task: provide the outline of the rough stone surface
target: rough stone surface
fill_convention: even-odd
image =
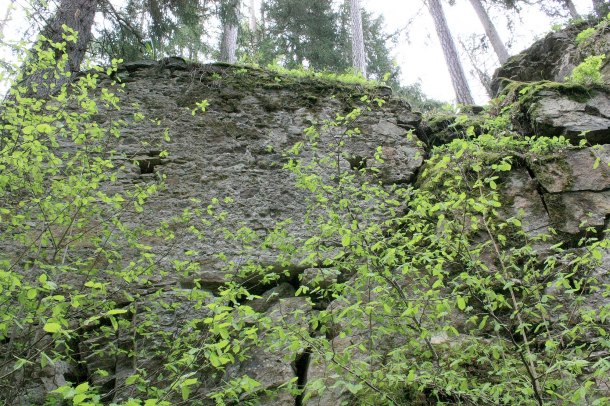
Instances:
[[[580,23],[561,31],[549,33],[546,37],[536,42],[526,50],[517,55],[513,56],[501,67],[495,72],[491,87],[493,92],[497,94],[501,90],[506,79],[514,81],[527,82],[533,82],[547,80],[560,82],[586,57],[581,54],[575,44],[575,38],[580,32],[589,27],[588,23]],[[602,48],[599,53],[607,53],[609,49],[607,45],[608,41],[603,38],[599,42],[606,45],[605,52]]]
[[[584,191],[603,191],[610,188],[610,149],[606,146],[597,146],[597,147],[566,151],[562,155],[552,157],[544,161],[535,163],[532,168],[537,180],[546,192],[553,193]]]
[[[340,378],[340,374],[337,372],[338,366],[314,354],[309,366],[307,378],[307,382],[320,381],[323,383],[324,389],[321,393],[308,393],[309,399],[305,404],[309,406],[326,406],[343,405],[348,404],[352,397],[349,391],[344,387],[338,386],[337,382]],[[332,348],[339,354],[343,353],[347,347],[353,344],[349,338],[334,338],[332,344]]]
[[[531,236],[535,236],[547,232],[550,224],[550,220],[545,208],[542,198],[537,189],[537,185],[536,180],[531,177],[525,168],[517,168],[511,172],[502,192],[506,196],[508,211],[508,216],[515,216],[521,219],[523,230]]]
[[[597,193],[585,191],[586,192],[576,192],[546,195],[545,199],[547,204],[552,225],[559,230],[571,234],[578,234],[588,227],[593,227],[599,229],[605,226],[608,215],[610,215],[610,191],[606,191]]]
[[[527,108],[529,115],[530,125],[533,133],[543,136],[557,136],[562,135],[577,143],[584,137],[591,143],[598,144],[610,143],[610,95],[602,91],[594,92],[594,96],[587,100],[579,101],[574,99],[567,95],[556,92],[545,90],[536,95],[536,101]]]
[[[123,182],[153,181],[160,174],[165,175],[167,188],[149,202],[150,210],[137,221],[146,224],[170,218],[180,210],[207,206],[212,198],[231,197],[235,201],[224,224],[231,228],[243,222],[263,236],[277,221],[292,218],[295,224],[301,223],[306,203],[300,192],[293,187],[294,178],[281,169],[288,159],[281,154],[295,143],[304,139],[304,128],[335,118],[337,112],[348,112],[358,104],[359,94],[351,95],[337,85],[304,81],[294,84],[269,86],[267,74],[251,69],[241,82],[230,67],[208,66],[194,72],[169,70],[162,66],[151,69],[134,69],[124,74],[125,90],[123,105],[137,104],[145,117],[162,120],[159,125],[146,121],[139,123],[141,133],[154,138],[168,128],[173,139],[163,147],[169,151],[169,158],[145,161],[146,156],[159,157],[155,150],[142,152],[132,149],[130,139],[138,135],[129,133],[123,135],[119,149],[127,155],[139,157],[139,168],[135,168],[132,179],[124,179]],[[398,125],[406,120],[417,121],[407,104],[387,97],[387,104],[373,112],[365,112],[358,122],[361,133],[346,139],[346,156],[354,158],[345,161],[345,168],[361,164],[378,167],[384,183],[402,183],[410,181],[423,161],[424,151],[415,136],[407,136],[407,130]],[[191,248],[201,252],[195,260],[202,265],[196,276],[204,286],[212,288],[222,283],[226,272],[214,253],[224,252],[231,258],[245,259],[240,247],[222,239],[208,239],[194,244]],[[191,111],[202,99],[210,102],[206,112],[193,117]],[[320,135],[329,141],[341,134],[341,128],[334,128]],[[306,238],[306,231],[290,226],[289,231],[299,239]],[[378,146],[382,147],[383,164],[376,162],[374,156]],[[270,257],[256,260],[272,265],[275,260]],[[142,175],[143,166],[152,173]],[[120,114],[129,114],[132,110],[128,108]],[[166,259],[168,264],[173,259],[170,254]],[[199,199],[200,203],[192,203],[192,198]]]
[[[296,360],[302,353],[292,353],[287,349],[261,349],[253,352],[253,356],[245,361],[231,365],[227,370],[226,375],[227,379],[235,378],[246,375],[261,383],[259,391],[272,390],[282,387],[286,390],[281,390],[277,396],[271,397],[263,396],[260,400],[262,405],[285,404],[290,404],[295,401],[288,385],[297,375]],[[278,300],[265,312],[271,319],[286,326],[287,329],[302,328],[307,334],[309,314],[312,310],[312,306],[305,297],[290,297]]]
[[[278,221],[292,219],[287,231],[295,237],[294,245],[302,243],[312,235],[304,220],[308,193],[294,187],[294,178],[282,169],[288,159],[282,152],[306,138],[304,129],[361,106],[362,89],[321,81],[280,79],[254,68],[243,74],[237,68],[224,65],[189,66],[177,57],[157,63],[146,61],[125,64],[119,73],[125,85],[120,117],[139,128],[127,127],[118,142],[117,163],[129,166],[115,187],[154,184],[164,175],[166,187],[148,202],[148,210],[124,220],[129,226],[154,225],[180,215],[184,209],[205,210],[214,198],[231,198],[223,225],[232,230],[246,225],[263,238]],[[243,282],[261,298],[248,299],[249,306],[278,323],[312,336],[319,333],[310,326],[309,319],[322,309],[337,314],[345,309],[337,300],[315,303],[294,294],[299,287],[324,288],[343,276],[337,268],[310,268],[297,263],[281,263],[278,251],[265,254],[244,250],[239,243],[225,240],[220,233],[202,239],[179,239],[170,251],[165,240],[152,236],[141,238],[155,253],[163,253],[147,286],[125,316],[136,324],[143,322],[142,314],[153,315],[162,333],[150,336],[119,327],[111,338],[92,329],[74,350],[79,354],[79,363],[59,363],[41,370],[35,376],[18,378],[27,382],[28,395],[17,398],[13,404],[42,404],[45,391],[52,390],[77,375],[79,367],[88,380],[113,396],[107,401],[124,401],[134,394],[121,384],[137,370],[163,370],[163,356],[180,329],[194,329],[203,335],[208,332],[201,322],[211,315],[203,304],[189,299],[189,291],[197,286],[213,296],[232,270],[216,254],[223,252],[229,260],[240,264],[250,260],[277,272],[280,278],[268,284],[256,279]],[[509,173],[503,174],[499,190],[506,217],[520,217],[525,231],[531,238],[547,232],[549,225],[572,239],[580,237],[589,225],[600,231],[609,224],[610,200],[610,95],[599,90],[585,100],[576,100],[558,92],[548,91],[539,93],[527,107],[530,123],[542,135],[564,135],[577,140],[580,131],[589,131],[588,139],[602,145],[580,149],[574,148],[513,167]],[[428,152],[418,140],[423,139],[430,146],[449,142],[466,131],[450,124],[455,117],[443,117],[426,123],[403,102],[392,98],[384,87],[377,94],[386,101],[382,108],[364,112],[357,122],[360,132],[344,137],[345,128],[333,127],[321,134],[321,146],[339,138],[345,139],[345,153],[339,157],[342,170],[357,172],[364,167],[379,169],[376,180],[386,185],[414,183]],[[197,376],[202,384],[199,394],[223,381],[247,374],[261,384],[257,399],[240,398],[266,405],[294,405],[296,385],[321,379],[327,390],[312,394],[306,405],[338,405],[352,401],[349,391],[337,385],[336,365],[308,349],[254,348],[249,357],[228,366],[223,376],[215,376],[203,367]],[[575,60],[559,55],[571,49],[566,34],[552,35],[533,52],[551,52],[551,57],[514,57],[504,71],[511,78],[534,80],[564,76]],[[325,337],[338,353],[366,342],[366,331],[352,331],[350,336],[341,336],[342,326],[338,323],[329,327]],[[191,257],[197,268],[187,276],[176,270],[173,263],[188,249],[196,253]],[[452,337],[440,333],[433,335],[434,345],[451,344]],[[145,358],[135,360],[128,355],[135,347],[148,349]],[[172,140],[156,146],[152,141],[160,138],[167,127]],[[210,103],[205,113],[191,114],[203,99]],[[389,350],[405,337],[391,337],[382,345]],[[593,306],[608,300],[598,295],[590,299]],[[141,150],[139,140],[151,140],[150,148]],[[547,69],[547,59],[555,58],[555,68]],[[273,398],[263,391],[281,388]],[[607,270],[600,266],[599,277],[607,279]],[[451,316],[458,325],[464,325],[459,315]],[[115,302],[128,306],[117,292]],[[379,146],[383,163],[374,159]],[[314,152],[306,151],[303,157],[306,162]],[[109,372],[106,376],[96,375],[99,369]],[[133,116],[142,111],[146,121]],[[167,149],[169,156],[161,156],[160,149]],[[354,350],[354,360],[363,355]],[[184,230],[172,230],[180,237]]]

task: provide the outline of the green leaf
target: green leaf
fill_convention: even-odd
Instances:
[[[39,124],[36,126],[36,130],[40,133],[48,134],[52,132],[53,131],[53,127],[48,124],[44,123],[43,124]]]
[[[135,375],[131,375],[125,380],[125,384],[127,385],[131,385],[138,381],[138,380],[140,376],[139,374],[133,374]]]
[[[466,306],[466,302],[464,298],[462,296],[458,296],[457,299],[457,305],[460,310],[465,310]]]
[[[53,365],[55,364],[53,360],[44,352],[41,352],[41,367],[44,368],[48,365]]]
[[[79,384],[75,389],[75,393],[79,394],[87,392],[89,389],[89,383],[87,382],[86,382]]]
[[[181,394],[184,401],[188,400],[189,397],[191,392],[190,387],[190,386],[195,384],[199,381],[195,378],[189,378],[184,381],[181,385]]]
[[[61,325],[58,323],[54,322],[50,322],[46,324],[43,326],[44,331],[51,333],[56,333],[61,331],[62,329]]]
[[[32,300],[36,298],[38,293],[37,289],[29,289],[27,292],[27,299]]]
[[[113,309],[109,311],[106,314],[109,316],[120,314],[124,314],[128,312],[128,310],[126,309]]]
[[[348,234],[346,234],[342,236],[342,246],[346,247],[350,245],[351,240],[351,236]]]
[[[109,317],[112,326],[115,332],[116,331],[117,331],[119,327],[116,318],[112,316]]]

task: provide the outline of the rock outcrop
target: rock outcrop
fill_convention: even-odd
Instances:
[[[236,264],[254,263],[269,269],[275,278],[236,279],[258,296],[244,299],[252,311],[266,315],[271,325],[258,324],[253,314],[240,314],[240,328],[266,337],[278,324],[309,337],[323,340],[338,358],[350,347],[354,364],[364,358],[373,325],[345,331],[339,322],[321,329],[316,318],[349,311],[339,297],[314,296],[339,280],[349,285],[352,275],[332,265],[316,267],[283,255],[308,241],[315,233],[307,212],[311,196],[306,187],[295,188],[296,176],[283,169],[291,160],[285,152],[311,135],[307,127],[325,128],[315,140],[320,149],[302,151],[301,160],[308,163],[342,142],[337,166],[352,174],[364,189],[372,182],[391,190],[396,185],[426,186],[425,159],[439,153],[434,147],[486,132],[487,113],[476,109],[471,118],[454,124],[450,118],[425,119],[383,87],[367,88],[328,80],[285,76],[262,70],[224,65],[191,65],[175,58],[158,63],[147,61],[125,64],[117,74],[124,86],[120,110],[96,117],[101,121],[115,119],[138,123],[125,129],[114,145],[116,164],[128,168],[110,189],[163,183],[163,188],[149,199],[143,212],[126,213],[124,223],[135,228],[167,224],[165,231],[176,236],[170,242],[161,235],[143,235],[141,240],[158,258],[145,283],[116,288],[115,300],[132,310],[110,335],[87,331],[87,340],[64,344],[79,355],[45,368],[13,375],[11,398],[0,398],[8,404],[44,404],[45,394],[68,382],[87,382],[99,388],[104,403],[126,401],[137,394],[137,375],[155,376],[156,382],[162,381],[165,358],[186,328],[208,337],[216,323],[213,309],[204,305],[221,293],[223,284],[235,280]],[[512,169],[492,179],[504,203],[502,217],[520,219],[526,238],[535,238],[555,229],[552,239],[538,242],[533,248],[540,257],[552,256],[551,245],[563,243],[566,249],[581,250],[578,241],[592,232],[602,239],[610,217],[610,94],[602,86],[591,89],[530,84],[532,90],[514,107],[512,136],[564,136],[576,144],[584,137],[590,143],[585,147],[570,146],[543,153],[515,153]],[[234,403],[251,402],[266,405],[335,405],[351,401],[359,388],[340,385],[333,357],[323,357],[312,348],[268,347],[240,336],[244,345],[251,345],[249,358],[231,360],[221,374],[209,365],[202,365],[189,376],[199,378],[194,392],[202,405],[212,401],[206,397],[227,382],[246,375],[257,382],[256,389],[235,396]],[[525,82],[563,79],[578,62],[573,39],[580,27],[549,35],[525,53],[511,59],[496,76]],[[174,227],[183,213],[205,210],[214,199],[231,201],[218,229],[202,238],[193,238],[192,230]],[[449,337],[445,331],[420,334],[428,352],[440,346],[450,351],[467,342],[467,321],[457,313],[446,313],[460,335]],[[286,243],[261,251],[245,248],[248,238],[222,239],[222,231],[248,229],[261,238],[271,234],[277,223],[285,221]],[[356,109],[362,109],[357,119],[358,131],[347,138],[348,124],[323,125]],[[381,343],[387,357],[396,356],[391,349],[412,338],[391,335]],[[592,292],[585,299],[599,308],[609,305],[607,291]],[[142,315],[154,315],[159,330],[147,335],[150,318]],[[493,270],[496,265],[482,249],[479,258]],[[608,270],[602,266],[595,269],[600,279],[608,281]],[[363,220],[362,228],[386,220],[374,217]],[[390,211],[398,216],[406,208],[399,202]],[[185,250],[189,252],[188,273],[182,269]],[[47,346],[45,333],[32,348]],[[404,398],[416,403],[424,399],[405,393]],[[473,239],[484,245],[489,238],[481,234]],[[205,113],[192,114],[207,100]],[[294,293],[305,288],[314,292],[307,296]],[[439,219],[437,233],[448,232]],[[111,86],[116,77],[106,77],[104,85]],[[608,360],[609,354],[601,349],[597,356]],[[167,129],[171,140],[159,142]],[[188,218],[187,224],[196,228],[196,219]],[[601,377],[597,383],[602,393],[605,382]],[[197,357],[197,342],[193,342],[193,357]],[[378,358],[373,365],[381,365],[387,360]],[[418,283],[399,279],[395,284]],[[11,376],[6,364],[0,371]],[[337,255],[320,251],[319,257]],[[381,293],[370,291],[368,300]],[[194,298],[195,291],[208,295]],[[13,345],[7,339],[0,347]],[[151,148],[142,149],[143,139]],[[137,333],[133,325],[144,325]],[[473,172],[465,169],[464,178]]]
[[[562,30],[549,33],[520,54],[513,56],[495,72],[491,85],[492,92],[498,94],[509,81],[527,82],[531,83],[542,81],[563,82],[572,72],[574,68],[584,61],[587,56],[594,55],[607,55],[610,50],[608,43],[609,36],[606,19],[601,22],[582,22],[569,26]],[[603,66],[601,72],[607,84],[610,77],[610,66],[607,60]],[[597,31],[577,42],[576,37],[586,29]]]

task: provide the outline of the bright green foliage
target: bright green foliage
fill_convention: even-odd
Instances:
[[[98,405],[108,401],[108,391],[130,394],[122,405],[217,404],[257,404],[257,399],[281,392],[312,400],[326,390],[343,390],[356,404],[407,405],[427,402],[477,405],[608,404],[594,384],[610,374],[609,289],[598,270],[609,242],[591,228],[577,241],[560,244],[553,230],[527,230],[523,217],[502,196],[512,172],[553,157],[555,152],[573,147],[563,138],[521,137],[508,131],[505,116],[485,121],[480,136],[468,125],[463,138],[433,149],[414,186],[383,184],[383,146],[364,162],[350,166],[349,146],[362,136],[357,124],[361,116],[385,102],[368,95],[355,100],[352,112],[339,112],[335,119],[306,129],[306,138],[286,153],[286,167],[309,200],[305,223],[298,225],[310,234],[304,242],[288,232],[292,220],[286,219],[262,234],[248,227],[228,228],[225,224],[233,199],[212,198],[210,202],[195,202],[175,218],[150,230],[122,220],[146,209],[146,203],[163,184],[162,176],[128,186],[115,184],[133,162],[109,148],[125,124],[112,119],[120,99],[99,80],[111,81],[113,72],[97,69],[55,92],[47,101],[28,97],[16,86],[0,113],[0,244],[11,248],[0,253],[0,338],[5,357],[0,382],[0,399],[7,402],[24,395],[20,377],[70,361],[79,363],[77,342],[91,350],[98,359],[118,357],[132,361],[133,371],[109,389],[105,380],[111,372],[101,367],[85,382],[69,382],[48,394],[48,404]],[[295,378],[276,388],[262,388],[262,383],[235,368],[261,350],[283,355],[287,363],[309,356],[311,365],[324,365],[331,371],[323,377],[311,377],[303,388]],[[217,252],[215,256],[225,260],[229,281],[212,292],[196,277],[200,267],[188,241],[214,238],[242,246],[241,262]],[[318,270],[297,289],[301,305],[287,313],[259,314],[252,308],[256,294],[282,281],[294,280],[293,267]],[[191,288],[172,288],[156,282],[169,274],[164,259],[171,263],[171,271],[194,282]],[[43,54],[32,69],[64,71],[51,54]],[[164,325],[164,317],[177,315],[180,307],[190,318]],[[142,361],[153,358],[161,367],[151,370]],[[274,257],[273,265],[259,263],[262,256]],[[170,248],[155,253],[151,241]],[[161,150],[162,140],[145,140]],[[207,102],[199,101],[195,112],[206,109]],[[134,125],[147,118],[135,112]],[[590,304],[591,294],[606,300]]]
[[[543,138],[523,139],[489,133],[473,139],[458,140],[434,150],[415,188],[384,187],[374,181],[375,164],[369,171],[339,171],[341,152],[359,131],[349,131],[331,146],[336,152],[308,164],[292,161],[289,167],[298,177],[298,185],[312,192],[312,213],[318,232],[301,250],[308,266],[341,269],[347,280],[325,288],[301,289],[301,293],[332,300],[333,305],[313,318],[313,327],[325,335],[339,325],[341,333],[331,342],[317,336],[302,338],[304,346],[312,348],[314,359],[327,359],[342,377],[338,383],[356,395],[363,404],[411,404],[425,397],[440,402],[475,404],[556,404],[564,399],[579,404],[596,401],[605,404],[592,389],[592,381],[609,373],[608,359],[589,359],[587,353],[608,346],[606,335],[610,305],[593,310],[586,304],[582,286],[589,286],[607,298],[610,292],[595,272],[608,240],[583,239],[578,250],[565,250],[559,245],[554,246],[555,254],[542,261],[537,253],[552,236],[545,233],[525,233],[519,213],[513,213],[502,200],[502,188],[513,168],[569,146],[564,140]],[[359,116],[359,110],[329,125],[347,126]],[[352,337],[340,355],[332,347],[341,345],[342,337]],[[313,141],[320,145],[319,133],[312,129]],[[320,173],[338,173],[328,180]]]
[[[594,27],[589,27],[578,34],[575,39],[577,45],[580,45],[587,41],[595,35],[597,31]]]
[[[601,72],[601,68],[606,55],[595,55],[588,57],[580,64],[575,68],[567,79],[568,82],[581,85],[596,85],[603,84],[603,78]]]
[[[97,334],[108,337],[115,333],[136,299],[121,291],[120,284],[143,280],[151,273],[154,260],[142,242],[140,230],[132,229],[122,222],[123,213],[142,211],[143,204],[160,187],[158,182],[117,189],[110,187],[132,164],[127,156],[118,156],[109,147],[126,124],[111,117],[118,108],[119,99],[114,91],[100,87],[100,78],[110,79],[119,61],[114,61],[114,66],[107,69],[95,68],[66,85],[51,88],[51,95],[46,99],[32,98],[30,89],[15,83],[0,109],[0,243],[3,247],[0,257],[0,339],[3,343],[4,361],[0,383],[0,400],[31,403],[18,376],[27,376],[38,368],[52,368],[77,356],[79,350],[71,344],[73,340],[85,340],[93,335],[91,328],[107,323]],[[66,60],[65,45],[49,42],[48,47],[36,46],[36,57],[27,57],[25,69],[28,75],[41,71],[41,80],[70,75],[65,69]],[[77,405],[99,400],[85,383],[73,388],[61,388],[55,393]],[[95,119],[101,115],[109,117],[103,124]],[[117,298],[125,302],[117,309]],[[109,290],[111,283],[120,291]]]
[[[300,68],[288,69],[276,64],[266,66],[267,70],[278,73],[280,75],[301,79],[312,79],[316,78],[327,81],[336,82],[340,82],[346,84],[359,85],[371,88],[379,86],[381,83],[375,80],[368,80],[360,75],[352,73],[337,73],[325,71],[326,72],[317,72],[311,69]],[[276,80],[281,81],[280,76]]]
[[[595,26],[587,28],[580,32],[575,39],[580,54],[584,59],[582,63],[577,66],[566,80],[569,82],[581,85],[598,85],[603,84],[603,78],[600,71],[603,65],[605,57],[605,50],[606,42],[603,38],[607,31],[610,24],[610,19],[607,16],[595,24]]]

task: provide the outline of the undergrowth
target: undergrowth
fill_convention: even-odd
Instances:
[[[151,228],[134,225],[138,215],[147,211],[146,201],[165,187],[163,177],[121,188],[114,187],[132,162],[111,147],[126,122],[108,119],[103,126],[94,119],[119,107],[119,97],[108,89],[98,89],[98,78],[94,73],[62,87],[47,100],[28,96],[28,89],[12,88],[16,97],[1,109],[0,178],[1,211],[0,296],[1,399],[6,402],[39,403],[27,389],[35,377],[53,377],[54,383],[42,395],[47,404],[99,405],[256,404],[284,395],[311,405],[329,394],[346,403],[383,405],[440,404],[499,405],[609,404],[603,385],[610,371],[610,289],[602,267],[609,241],[585,223],[582,238],[567,247],[551,224],[535,231],[528,227],[532,217],[505,198],[511,177],[530,163],[575,147],[562,138],[520,137],[508,127],[508,107],[476,128],[462,116],[463,135],[431,149],[415,185],[387,185],[382,180],[387,149],[380,145],[352,166],[350,148],[367,137],[358,127],[363,115],[373,114],[379,100],[362,97],[353,111],[305,130],[305,138],[284,154],[285,169],[308,206],[299,236],[291,232],[294,220],[285,218],[263,233],[247,226],[230,227],[226,221],[237,201],[219,195],[207,202],[192,201],[171,219]],[[197,242],[204,244],[213,238],[241,248],[238,256],[213,252],[225,264],[226,282],[213,287],[203,284]],[[282,365],[309,364],[307,382],[295,376],[278,385],[265,387],[246,366],[263,355]],[[297,286],[294,296],[268,300],[269,310],[257,311],[263,293],[284,282]],[[41,53],[30,68],[63,70],[53,52]],[[162,283],[171,275],[192,282],[184,287]],[[342,78],[363,85],[361,78]],[[61,54],[62,44],[49,44]],[[207,103],[200,101],[197,110],[205,110]],[[298,71],[296,77],[317,75]],[[166,140],[149,140],[161,147]],[[413,145],[422,148],[409,133]],[[119,364],[130,368],[113,370]]]

